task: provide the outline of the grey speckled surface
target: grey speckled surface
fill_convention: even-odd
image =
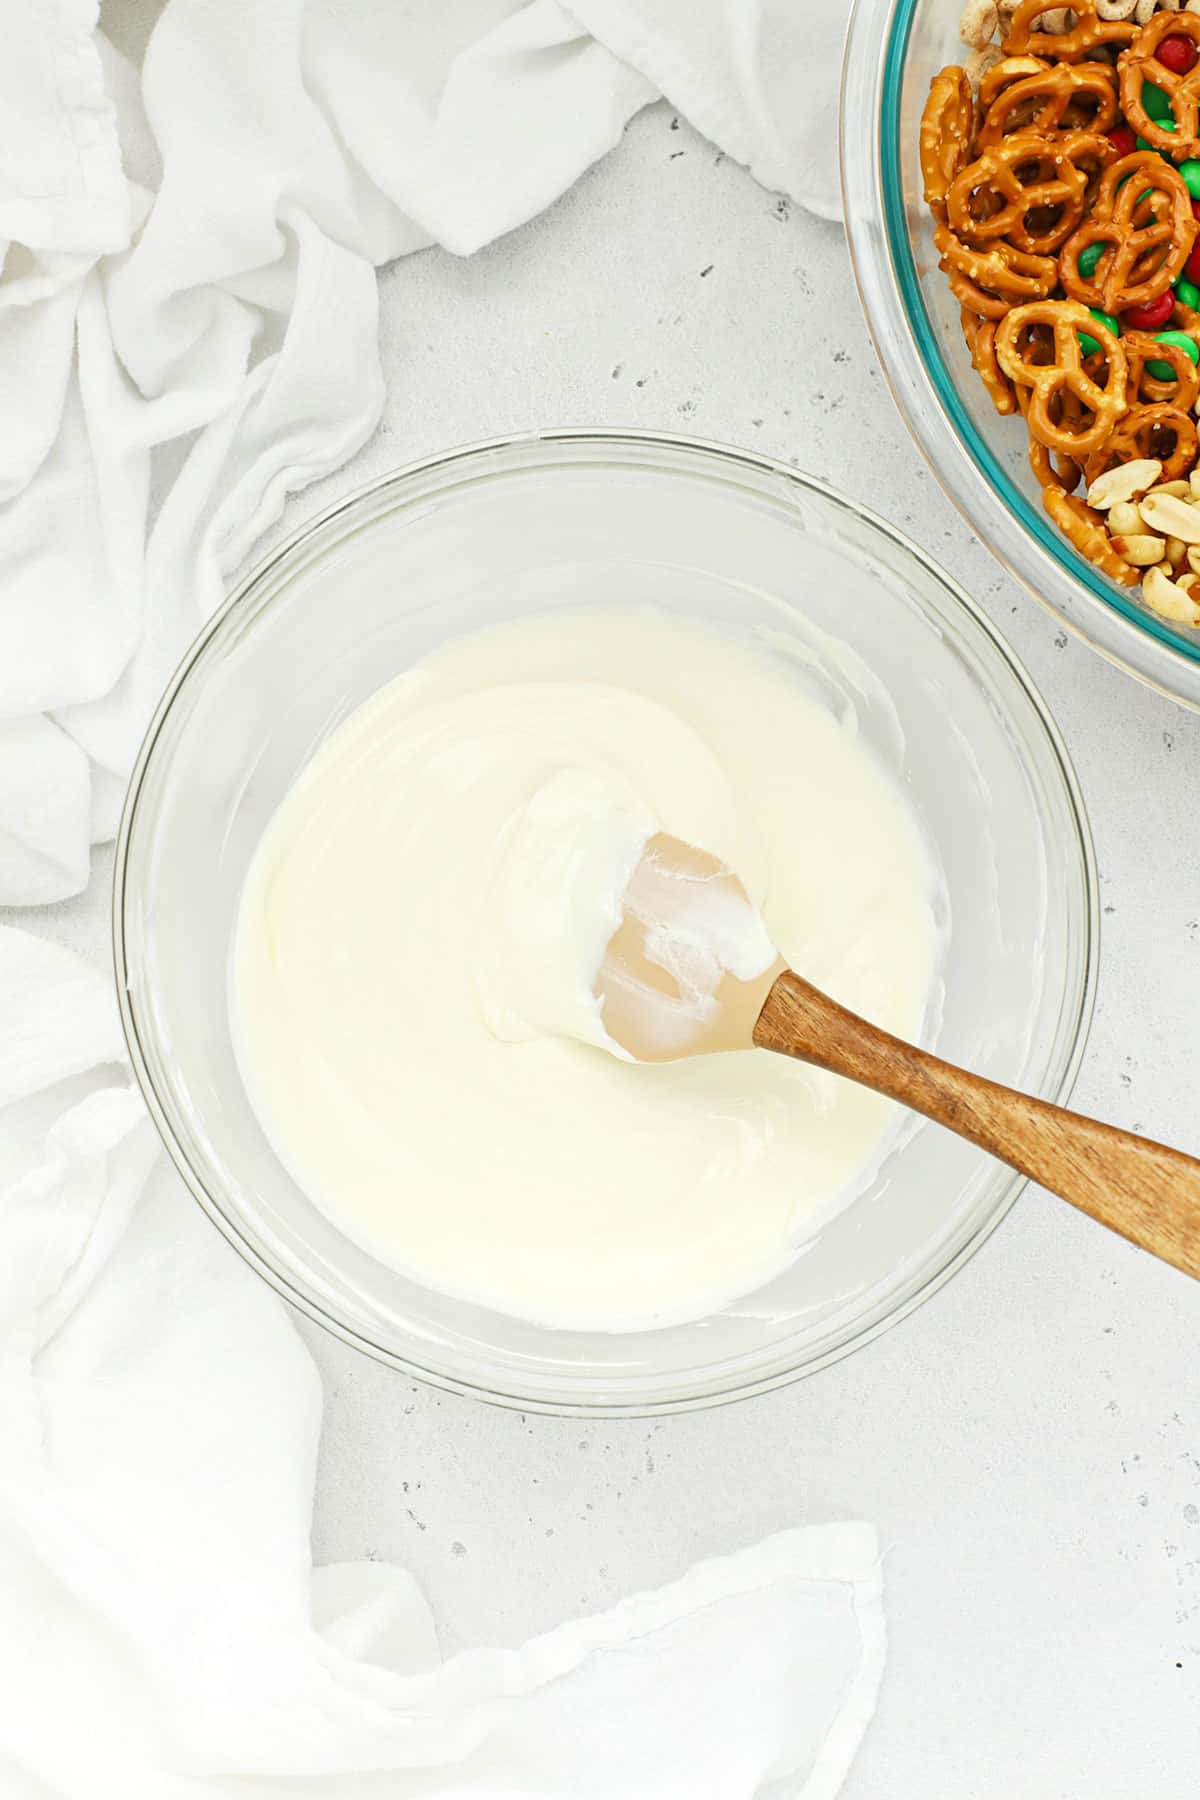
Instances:
[[[415,1387],[305,1325],[328,1392],[314,1541],[318,1558],[385,1556],[411,1567],[428,1587],[449,1648],[483,1640],[508,1642],[789,1523],[862,1515],[877,1522],[885,1544],[892,1649],[879,1714],[845,1792],[849,1800],[925,1795],[963,1800],[1183,1800],[1196,1792],[1200,1738],[1200,1290],[1032,1190],[977,1258],[929,1305],[866,1350],[811,1380],[756,1402],[660,1423],[590,1424],[514,1416]],[[522,426],[599,423],[685,430],[770,451],[831,480],[916,537],[974,593],[1026,660],[1066,734],[1090,807],[1103,881],[1104,937],[1099,1009],[1076,1100],[1110,1119],[1200,1147],[1200,721],[1136,686],[1058,628],[982,551],[924,469],[893,408],[860,318],[841,232],[787,208],[659,107],[637,118],[619,149],[546,216],[467,263],[429,252],[382,276],[382,320],[390,399],[380,433],[353,465],[291,503],[282,531],[370,477],[423,453]],[[62,923],[82,935],[81,909]]]

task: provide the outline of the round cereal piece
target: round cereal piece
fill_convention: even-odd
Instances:
[[[962,42],[975,50],[981,50],[993,40],[999,24],[996,0],[968,0],[960,19],[959,31]]]

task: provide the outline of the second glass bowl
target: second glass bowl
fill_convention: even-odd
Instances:
[[[966,351],[956,302],[938,265],[919,161],[918,130],[931,79],[943,65],[963,62],[969,53],[957,35],[963,0],[856,0],[846,42],[841,113],[841,156],[846,225],[862,303],[879,357],[905,421],[939,481],[979,536],[1017,578],[1067,625],[1116,663],[1167,695],[1200,708],[1200,632],[1174,627],[1142,605],[1136,594],[1110,581],[1074,550],[1045,513],[1026,453],[1027,435],[1022,420],[997,416]]]

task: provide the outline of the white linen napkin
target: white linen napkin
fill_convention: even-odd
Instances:
[[[885,1648],[876,1534],[865,1524],[794,1529],[510,1652],[474,1650],[441,1662],[427,1607],[407,1574],[377,1562],[312,1570],[308,1539],[321,1402],[316,1373],[282,1306],[213,1229],[157,1154],[153,1129],[123,1067],[111,984],[67,950],[0,925],[0,1015],[6,1023],[0,1078],[0,1414],[0,1790],[7,1800],[208,1800],[208,1796],[507,1800],[821,1800],[836,1793],[873,1711]]]
[[[535,214],[616,141],[631,114],[662,92],[764,180],[830,212],[828,128],[841,23],[812,0],[457,0],[169,0],[139,73],[96,32],[96,0],[0,0],[0,394],[0,904],[44,904],[83,889],[90,843],[111,835],[130,758],[162,682],[237,564],[292,491],[346,461],[372,432],[381,404],[375,265],[435,241],[463,255]],[[820,1800],[836,1792],[873,1708],[884,1652],[875,1536],[866,1525],[795,1530],[509,1653],[474,1651],[440,1663],[428,1610],[404,1572],[375,1564],[313,1571],[308,1544],[319,1407],[317,1375],[279,1303],[212,1230],[165,1168],[125,1066],[107,974],[43,939],[0,925],[0,1790],[7,1800],[206,1800],[207,1795],[576,1800]]]
[[[122,783],[158,692],[236,565],[293,491],[344,463],[372,433],[381,405],[375,266],[435,241],[465,255],[535,215],[616,142],[630,116],[661,92],[761,179],[826,214],[836,213],[834,121],[845,0],[500,0],[393,0],[170,0],[152,36],[141,80],[95,30],[96,0],[0,0],[0,114],[9,126],[0,163],[0,414],[0,904],[35,904],[77,893],[86,881],[88,842],[113,834]],[[183,459],[154,517],[148,499]]]

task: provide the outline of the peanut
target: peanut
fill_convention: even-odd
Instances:
[[[1166,546],[1163,538],[1150,534],[1115,535],[1111,539],[1112,547],[1116,554],[1132,565],[1138,567],[1146,567],[1162,562],[1166,552]]]
[[[1113,505],[1108,514],[1107,522],[1110,531],[1123,534],[1138,533],[1144,529],[1139,506],[1134,501],[1120,501]]]
[[[1162,472],[1162,462],[1156,459],[1146,458],[1132,460],[1102,474],[1090,486],[1087,493],[1087,503],[1098,510],[1106,510],[1120,501],[1128,501],[1151,487]]]
[[[1186,543],[1200,543],[1200,509],[1174,495],[1149,494],[1139,503],[1144,524],[1152,530],[1181,539]]]
[[[1191,499],[1190,483],[1181,479],[1174,481],[1157,483],[1148,492],[1154,494],[1165,494],[1176,498]]]
[[[1194,626],[1200,623],[1200,608],[1187,590],[1168,578],[1159,568],[1150,568],[1143,581],[1142,593],[1147,605],[1161,616],[1173,622]]]

